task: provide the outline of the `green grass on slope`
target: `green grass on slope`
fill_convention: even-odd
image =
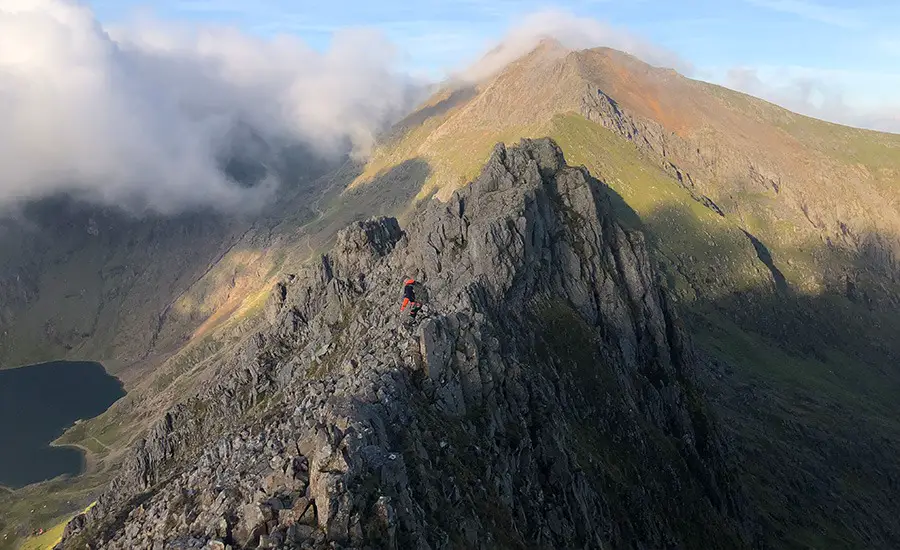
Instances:
[[[584,165],[594,176],[606,182],[625,202],[618,207],[636,212],[654,248],[657,259],[693,319],[692,332],[703,350],[730,367],[727,375],[711,384],[720,392],[716,407],[739,447],[754,509],[762,513],[766,539],[787,548],[841,548],[884,547],[891,536],[883,526],[892,526],[889,483],[900,474],[893,458],[900,452],[900,421],[897,414],[898,376],[882,359],[885,355],[865,343],[866,312],[850,304],[842,297],[807,292],[828,274],[818,271],[824,260],[838,261],[796,235],[792,227],[771,227],[756,219],[722,218],[693,199],[674,179],[642,157],[634,146],[577,114],[554,117],[550,134],[562,148],[570,165]],[[794,287],[787,297],[772,294],[771,276],[736,223],[762,237],[776,263]],[[762,205],[768,197],[742,197],[742,201]],[[886,333],[869,328],[870,338],[879,338]],[[742,320],[740,326],[730,319],[737,313]]]
[[[50,550],[61,541],[67,523],[77,514],[73,514],[60,521],[57,525],[49,529],[46,529],[44,533],[40,535],[32,537],[28,537],[21,545],[19,550]],[[86,513],[93,505],[93,503],[84,510]]]
[[[102,482],[96,475],[88,474],[72,479],[58,479],[27,487],[8,494],[0,493],[0,550],[16,550],[19,544],[32,530],[41,529],[49,530],[68,520],[78,511],[83,509],[90,504],[97,486]]]
[[[750,375],[774,384],[781,388],[817,394],[860,412],[900,434],[900,418],[892,418],[896,407],[897,381],[837,350],[826,348],[819,348],[818,358],[787,352],[782,345],[771,342],[760,344],[761,337],[743,329],[724,317],[708,312],[704,315],[710,322],[697,331],[697,338],[706,348],[721,356],[739,361]]]
[[[849,163],[860,163],[872,170],[884,168],[900,169],[900,135],[859,129],[826,122],[806,117],[797,116],[786,122],[779,125],[793,136],[821,151],[826,152]]]
[[[50,550],[61,541],[66,526],[71,517],[63,520],[55,526],[46,531],[42,534],[25,539],[18,550]]]
[[[744,235],[731,223],[697,201],[674,179],[642,156],[636,147],[600,125],[575,114],[556,116],[552,121],[550,135],[561,147],[569,164],[585,166],[594,176],[608,184],[640,218],[656,249],[664,257],[672,283],[681,298],[694,299],[698,291],[708,296],[758,286],[766,283],[768,274],[761,271],[751,245]]]
[[[50,550],[61,541],[68,520],[64,520],[54,527],[48,530],[42,534],[34,537],[30,537],[24,541],[20,547],[20,550]]]
[[[895,459],[900,451],[900,418],[896,415],[897,375],[885,372],[823,345],[815,356],[786,352],[782,344],[739,327],[720,314],[708,313],[691,323],[698,347],[719,362],[718,379],[708,384],[724,429],[734,435],[753,508],[760,512],[767,540],[781,548],[887,548],[897,535],[889,533],[896,511],[886,504],[894,500],[890,482],[899,474]]]
[[[554,116],[548,132],[562,148],[569,164],[583,165],[596,177],[607,183],[622,199],[625,216],[637,214],[652,243],[659,261],[678,297],[686,301],[709,300],[739,292],[773,287],[773,274],[759,259],[744,230],[758,238],[768,250],[774,265],[797,292],[814,295],[840,284],[842,270],[853,264],[854,258],[839,249],[823,247],[821,239],[786,219],[771,222],[764,212],[772,207],[773,197],[760,193],[747,193],[733,197],[740,205],[741,215],[731,214],[723,217],[696,200],[678,181],[642,155],[636,147],[600,125],[575,114]]]
[[[801,142],[849,166],[862,167],[876,182],[878,190],[884,195],[885,199],[897,204],[898,200],[896,194],[900,187],[900,135],[848,127],[797,115],[779,124],[782,129]]]
[[[884,170],[893,171],[892,178],[895,188],[900,180],[900,134],[880,132],[846,126],[794,113],[763,100],[742,93],[718,86],[699,82],[706,92],[720,99],[731,108],[749,117],[774,124],[804,144],[831,157],[852,165],[861,164],[874,173],[876,179],[880,179],[878,173]]]
[[[477,177],[498,142],[513,145],[525,137],[543,137],[546,133],[541,125],[523,126],[513,125],[498,129],[480,130],[465,128],[454,131],[442,128],[432,133],[426,132],[438,123],[430,120],[426,126],[412,131],[401,140],[377,154],[357,179],[354,185],[362,184],[367,187],[382,174],[414,158],[428,164],[429,173],[416,197],[419,201],[434,193],[440,198],[446,200],[453,191],[462,187]]]

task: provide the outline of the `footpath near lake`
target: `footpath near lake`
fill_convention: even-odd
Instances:
[[[81,361],[56,361],[0,371],[0,450],[0,486],[15,489],[63,475],[79,475],[84,471],[85,459],[82,450],[72,447],[56,447],[49,445],[78,420],[92,418],[104,412],[116,401],[126,394],[120,381],[107,373],[100,363]]]

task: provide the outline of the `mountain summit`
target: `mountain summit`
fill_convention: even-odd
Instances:
[[[627,54],[604,48],[570,52],[554,42],[547,42],[467,93],[457,92],[437,97],[426,107],[431,115],[400,138],[384,146],[359,181],[400,158],[423,158],[435,167],[428,185],[444,197],[473,176],[497,140],[511,141],[543,133],[553,135],[564,146],[572,140],[622,138],[715,213],[729,216],[735,225],[793,256],[791,264],[779,268],[805,292],[819,292],[851,279],[858,291],[864,287],[873,305],[885,298],[897,304],[898,292],[877,280],[896,267],[900,246],[900,214],[895,197],[900,171],[900,136],[843,127],[797,115],[756,98],[683,77],[671,70],[652,67]],[[589,143],[573,143],[582,159],[596,172],[607,153],[585,150]],[[867,254],[875,263],[866,271],[852,265],[852,257]],[[649,198],[654,209],[668,199],[651,190]],[[830,251],[813,250],[824,243]],[[573,121],[581,127],[576,133],[570,126]]]

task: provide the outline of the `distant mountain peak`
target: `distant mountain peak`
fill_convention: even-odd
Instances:
[[[564,52],[572,51],[572,49],[567,47],[560,41],[554,37],[548,35],[540,38],[534,50],[535,51],[545,51]]]
[[[470,83],[481,83],[487,81],[515,65],[532,63],[536,60],[547,61],[564,57],[573,51],[566,47],[558,40],[550,36],[538,37],[529,36],[520,38],[513,38],[501,43],[489,51],[478,61],[461,74],[460,78]]]

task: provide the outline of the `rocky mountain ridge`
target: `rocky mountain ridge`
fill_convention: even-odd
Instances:
[[[411,116],[403,134],[381,146],[361,180],[408,158],[424,158],[435,168],[422,193],[434,192],[443,199],[475,175],[495,142],[513,143],[523,137],[553,136],[566,152],[598,173],[608,161],[608,152],[589,149],[591,140],[621,139],[635,148],[640,172],[624,174],[621,182],[609,181],[618,190],[636,187],[640,195],[625,198],[644,220],[678,210],[679,225],[701,221],[707,234],[718,227],[683,203],[684,192],[715,216],[728,220],[717,228],[737,229],[753,237],[741,243],[741,254],[761,244],[771,252],[772,262],[793,289],[806,294],[834,294],[872,311],[891,312],[900,304],[900,289],[896,276],[900,247],[900,215],[895,198],[900,170],[900,136],[844,127],[798,115],[763,100],[651,66],[627,54],[606,48],[572,51],[553,41],[546,41],[531,52],[507,66],[493,78],[472,89],[447,90]],[[735,273],[718,275],[710,292],[692,299],[712,299],[750,284],[742,265]],[[658,169],[670,180],[656,186],[645,185]],[[730,241],[732,236],[709,235],[706,241]],[[704,272],[686,274],[685,279],[707,278]],[[595,124],[586,126],[571,121],[572,116]],[[622,172],[621,166],[612,165],[607,172]]]
[[[445,202],[427,202],[404,230],[392,217],[361,222],[341,233],[332,252],[278,286],[267,307],[268,325],[230,360],[218,365],[208,388],[173,407],[133,449],[129,459],[94,508],[71,523],[59,548],[435,548],[681,547],[736,548],[753,544],[755,528],[727,449],[697,387],[692,345],[667,294],[660,286],[642,234],[623,228],[614,215],[615,194],[583,169],[567,167],[559,148],[550,140],[526,141],[513,148],[497,147],[478,179]],[[424,317],[409,326],[397,314],[399,282],[413,275],[429,289]]]
[[[64,442],[86,445],[102,466],[85,477],[56,481],[0,497],[0,537],[45,526],[91,502],[134,438],[145,437],[134,460],[85,526],[84,540],[136,544],[138,520],[156,534],[165,531],[155,520],[166,515],[182,543],[204,541],[213,536],[202,524],[215,509],[228,514],[220,541],[234,531],[252,498],[242,494],[208,507],[199,477],[219,467],[219,458],[207,458],[190,483],[180,480],[202,450],[231,435],[222,480],[245,480],[251,451],[274,456],[282,452],[263,448],[308,428],[281,423],[306,391],[331,396],[343,373],[360,372],[341,365],[344,355],[371,351],[371,357],[387,365],[389,346],[411,346],[388,374],[407,373],[414,395],[423,394],[422,334],[388,324],[378,329],[376,312],[395,307],[400,278],[420,268],[409,257],[438,257],[427,275],[437,304],[433,313],[451,318],[459,308],[471,320],[473,307],[446,296],[474,282],[470,257],[486,249],[470,228],[420,242],[432,229],[415,220],[420,217],[434,224],[432,209],[461,208],[452,193],[479,175],[496,143],[551,135],[572,164],[582,164],[615,192],[601,186],[623,228],[639,229],[696,344],[698,363],[691,359],[729,444],[724,456],[737,462],[749,496],[747,505],[760,519],[763,540],[774,547],[898,548],[896,488],[900,447],[896,187],[900,180],[900,137],[816,122],[757,99],[651,67],[632,57],[609,49],[573,52],[548,42],[477,87],[445,90],[403,121],[366,166],[348,162],[321,178],[301,152],[287,154],[297,178],[287,178],[289,193],[261,218],[238,223],[139,224],[136,231],[94,212],[44,216],[57,223],[40,238],[4,238],[0,227],[0,368],[34,360],[38,349],[50,357],[122,357],[104,364],[129,386],[129,397],[64,436]],[[565,333],[553,327],[583,327],[578,319],[593,319],[597,297],[578,288],[595,286],[596,267],[536,280],[514,275],[515,284],[489,296],[504,296],[519,306],[513,312],[490,306],[491,315],[474,325],[506,343],[512,335]],[[624,539],[650,536],[641,530],[662,515],[609,495],[659,466],[622,470],[642,454],[616,440],[593,440],[576,418],[563,417],[552,442],[568,445],[568,456],[587,452],[587,465],[604,464],[614,479],[601,492],[610,508],[622,512],[609,520]],[[323,268],[296,272],[305,259],[331,248],[336,232],[352,221],[382,214],[410,220],[398,237],[391,221],[343,233],[342,247],[327,254],[331,276]],[[562,342],[541,338],[554,357],[610,336],[589,323]],[[359,283],[346,273],[334,276],[352,258],[372,257],[363,290],[328,290],[330,284],[355,289]],[[585,400],[579,396],[597,385],[538,392],[553,397],[542,411]],[[282,328],[257,328],[267,293],[260,291],[281,273],[291,273],[269,305],[269,322]],[[429,430],[440,434],[449,424],[438,408],[435,389],[415,412],[441,428]],[[560,363],[515,338],[516,365]],[[153,517],[127,518],[132,506],[108,496],[139,499],[173,488],[149,500]],[[499,256],[480,268],[484,273],[522,272]],[[474,419],[462,432],[452,432],[462,441],[491,431]],[[582,381],[581,370],[557,369],[541,376]],[[425,454],[445,470],[449,460],[432,441]],[[321,530],[313,506],[304,513],[312,541]],[[183,507],[177,489],[199,490],[200,502]],[[531,219],[517,203],[493,216]],[[473,219],[474,201],[471,189],[459,218]],[[310,294],[312,309],[296,306],[299,288]],[[328,299],[333,322],[313,319]],[[365,304],[362,325],[351,325],[352,309]],[[468,450],[453,455],[487,471]],[[445,203],[426,208],[415,201],[435,195]],[[595,456],[588,451],[619,448],[623,454]],[[622,526],[641,516],[639,535]],[[660,447],[654,436],[644,451],[655,457]],[[569,365],[600,361],[580,354]],[[561,303],[590,303],[574,313]],[[462,495],[473,482],[453,480]],[[267,417],[282,426],[267,435]],[[304,476],[286,488],[301,493]],[[308,465],[315,452],[295,452]],[[465,406],[465,419],[484,408]],[[457,397],[439,407],[458,410]],[[382,343],[371,349],[366,330]],[[576,409],[586,419],[594,412],[579,405]],[[267,531],[286,535],[285,523]],[[166,411],[169,419],[146,431]],[[468,339],[452,328],[450,340]],[[552,258],[568,257],[568,251],[551,252]]]

